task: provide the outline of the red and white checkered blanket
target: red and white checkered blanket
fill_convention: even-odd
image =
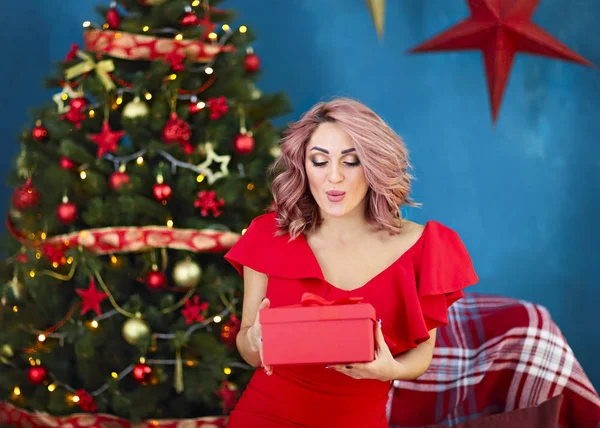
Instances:
[[[454,304],[449,311],[450,324],[439,330],[432,363],[426,374],[413,381],[395,381],[388,409],[391,427],[408,427],[439,423],[450,425],[485,415],[536,406],[553,397],[562,394],[564,398],[560,413],[559,425],[574,428],[600,427],[600,398],[573,353],[558,327],[552,320],[548,311],[543,306],[509,298],[466,293],[466,297]]]

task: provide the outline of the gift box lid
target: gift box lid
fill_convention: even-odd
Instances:
[[[374,307],[370,304],[366,303],[358,303],[354,304],[335,305],[321,306],[306,306],[300,305],[266,309],[260,312],[260,324],[281,323],[286,323],[308,321],[369,319],[375,322],[376,313]]]

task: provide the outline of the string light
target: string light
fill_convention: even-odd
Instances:
[[[67,259],[67,263],[70,264],[74,263],[73,262],[73,257],[71,256],[70,255]]]
[[[241,232],[242,236],[243,235],[246,233],[247,229],[248,228],[244,228]]]
[[[115,255],[111,255],[110,258],[111,263],[113,264],[117,264],[119,260],[118,259]]]
[[[225,31],[229,31],[230,30],[230,26],[227,24],[223,24],[222,28],[224,32]]]
[[[175,37],[175,39],[179,41],[183,40],[183,35],[181,34],[177,34]]]
[[[145,32],[149,31],[149,26],[144,26],[142,29],[143,32]]]
[[[120,95],[116,100],[116,104],[119,105],[121,105],[123,101],[123,99]]]
[[[58,268],[59,264],[57,262],[53,262],[52,264],[53,268],[56,268],[54,269]]]
[[[205,72],[207,75],[211,75],[212,74],[214,70],[210,67],[206,67]]]
[[[227,367],[223,369],[224,373],[224,374],[229,375],[230,375],[232,371],[231,368]]]
[[[174,220],[169,219],[166,224],[168,228],[172,228],[174,224],[173,221]]]
[[[113,379],[117,379],[118,377],[118,373],[114,372],[113,373],[112,371],[111,376]]]
[[[44,342],[46,340],[46,336],[44,334],[40,334],[38,337],[38,341],[40,342]]]
[[[217,35],[216,33],[212,32],[207,36],[212,40],[216,40],[218,36]]]
[[[87,28],[91,26],[91,22],[89,21],[84,21],[82,25],[85,28]]]
[[[41,259],[41,252],[37,251],[35,255],[36,259],[39,259],[37,260]]]
[[[169,77],[170,80],[175,80],[177,79],[177,75],[175,74],[171,74]]]
[[[254,188],[255,187],[253,183],[248,183],[247,188],[249,190],[253,190]]]
[[[221,317],[217,315],[217,317],[216,315],[213,319],[213,321],[216,323],[218,323],[222,321],[222,318]]]
[[[203,174],[199,174],[201,175],[198,175],[196,180],[197,180],[198,183],[200,183],[204,180],[205,176]]]
[[[137,157],[136,162],[138,165],[142,165],[144,162],[144,158],[142,156],[138,156],[140,157]]]
[[[243,25],[239,28],[240,33],[246,33],[247,31],[247,27]]]
[[[47,388],[49,392],[53,392],[56,388],[56,384],[53,383],[47,386],[49,387]]]
[[[35,272],[34,270],[30,270],[29,274],[31,278],[34,278],[35,276]]]
[[[87,174],[86,171],[82,170],[80,173],[80,178],[83,180],[87,178]]]
[[[94,118],[95,116],[95,110],[91,109],[92,110],[89,110],[88,114],[90,118]]]
[[[200,0],[194,0],[192,3],[192,7],[196,7],[200,5]]]
[[[146,100],[151,100],[152,98],[152,94],[148,92],[146,92],[144,96],[145,96]]]
[[[41,232],[40,237],[40,238],[44,240],[44,238],[45,240],[47,236],[45,232]]]
[[[90,326],[94,329],[98,328],[99,324],[97,320],[92,320],[90,324]]]
[[[14,307],[13,305],[13,309],[12,307],[13,312],[17,313],[18,312],[18,308],[16,305]]]
[[[80,401],[80,397],[79,396],[75,394],[76,395],[71,396],[71,401],[75,402],[73,403],[78,403]]]
[[[13,389],[13,393],[15,396],[19,396],[21,395],[21,391],[19,387],[20,386],[15,386]]]

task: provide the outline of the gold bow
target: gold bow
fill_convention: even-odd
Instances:
[[[95,70],[98,77],[107,91],[114,90],[116,86],[109,75],[109,73],[113,71],[115,67],[112,60],[103,60],[96,63],[91,56],[79,50],[76,55],[84,61],[73,66],[66,70],[66,79],[70,80],[75,77],[90,71]]]

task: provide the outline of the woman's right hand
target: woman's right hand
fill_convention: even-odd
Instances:
[[[270,302],[268,298],[264,298],[259,306],[257,314],[255,320],[253,324],[248,330],[246,337],[248,341],[250,348],[254,352],[258,352],[260,357],[262,367],[263,367],[267,375],[272,375],[272,366],[265,366],[263,363],[262,331],[260,320],[260,313],[263,309],[267,309],[270,305]]]

